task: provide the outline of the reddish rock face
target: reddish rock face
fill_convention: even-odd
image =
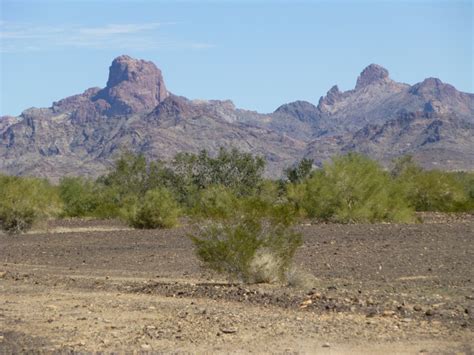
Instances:
[[[104,99],[111,106],[104,112],[108,115],[124,115],[148,111],[152,110],[169,95],[165,86],[161,71],[151,62],[143,60],[137,60],[126,55],[122,55],[113,60],[109,70],[109,76],[106,88],[99,91],[92,100]]]

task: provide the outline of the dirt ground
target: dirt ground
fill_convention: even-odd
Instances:
[[[299,227],[304,236],[304,244],[296,256],[298,271],[290,277],[296,288],[285,285],[244,285],[230,282],[218,275],[201,268],[187,236],[193,229],[188,226],[167,230],[132,230],[117,222],[76,220],[50,221],[46,230],[37,230],[21,236],[0,235],[0,353],[39,352],[82,352],[97,351],[187,353],[309,353],[336,354],[343,353],[380,354],[395,353],[472,354],[474,350],[474,216],[425,215],[423,224],[402,225],[390,224],[362,225],[304,224]]]

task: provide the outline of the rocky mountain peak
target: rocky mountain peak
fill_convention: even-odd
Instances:
[[[104,100],[111,105],[106,113],[110,115],[121,115],[147,111],[152,110],[169,95],[164,82],[161,71],[157,68],[155,64],[149,61],[135,59],[127,55],[122,55],[114,59],[109,69],[109,76],[106,87],[97,93],[93,100]]]
[[[362,71],[357,80],[355,89],[358,90],[363,88],[374,83],[378,82],[389,81],[389,74],[388,70],[379,65],[375,64],[371,64]]]
[[[443,83],[440,79],[431,77],[426,79],[422,82],[414,85],[410,88],[410,93],[415,95],[422,96],[433,97],[439,100],[443,98],[455,96],[457,95],[457,90],[451,85]]]
[[[297,118],[299,121],[306,122],[311,122],[317,120],[318,114],[317,107],[310,103],[306,101],[299,100],[297,101],[282,105],[275,110],[273,114],[282,115],[286,115]]]
[[[320,98],[318,106],[320,108],[325,105],[333,105],[342,97],[342,93],[339,89],[337,85],[335,85],[327,92],[326,96]]]

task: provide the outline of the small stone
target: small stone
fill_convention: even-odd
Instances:
[[[369,309],[366,315],[367,318],[375,317],[377,315],[377,311],[374,309]]]
[[[310,305],[312,304],[312,300],[311,299],[307,299],[309,300],[306,300],[302,302],[301,301],[300,308],[306,308]]]
[[[395,315],[395,312],[391,310],[385,310],[382,314],[383,317],[391,317]]]
[[[422,307],[419,305],[415,305],[413,308],[413,310],[418,312],[421,311],[422,311]]]
[[[427,316],[433,316],[435,312],[433,310],[429,309],[425,312],[426,317]]]
[[[146,350],[150,350],[151,348],[152,347],[148,344],[142,344],[141,347],[141,349]]]
[[[322,346],[322,347],[327,348],[331,347],[330,346],[330,344],[326,342],[327,343],[323,343]]]
[[[220,328],[220,331],[225,334],[233,334],[237,332],[237,328],[229,327],[225,328]]]

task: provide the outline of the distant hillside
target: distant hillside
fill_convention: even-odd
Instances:
[[[29,108],[18,117],[0,116],[0,171],[7,174],[44,176],[55,180],[65,175],[82,175],[95,177],[105,172],[122,148],[142,153],[151,158],[169,159],[181,151],[196,152],[204,148],[214,154],[220,146],[235,148],[263,156],[268,160],[267,176],[278,177],[282,169],[305,157],[312,158],[319,165],[332,155],[353,151],[361,152],[386,163],[399,155],[412,154],[424,167],[457,170],[474,170],[474,95],[457,91],[454,87],[432,77],[412,86],[391,80],[387,70],[375,64],[370,65],[362,71],[353,90],[342,92],[334,85],[316,106],[303,100],[283,105],[269,115],[236,108],[231,101],[204,100],[194,101],[174,95],[167,91],[161,71],[151,62],[134,59],[125,55],[114,59],[109,71],[109,77],[105,88],[90,88],[83,93],[54,102],[50,108]]]

